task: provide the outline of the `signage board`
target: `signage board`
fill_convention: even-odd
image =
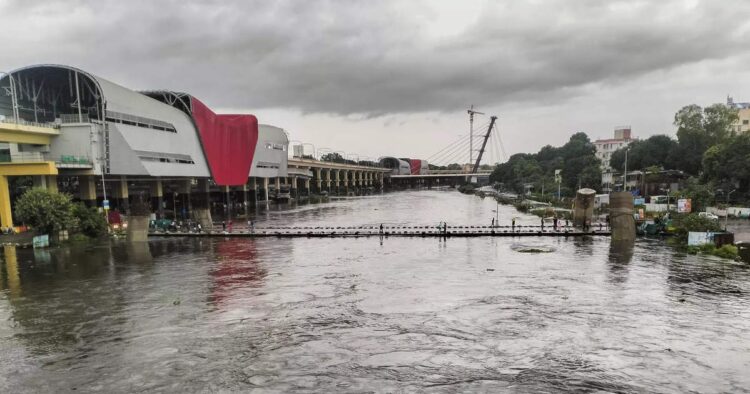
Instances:
[[[110,201],[105,199],[102,203],[103,209],[108,210],[110,207],[109,202]]]
[[[688,246],[698,246],[706,244],[710,244],[714,242],[714,237],[715,233],[711,232],[689,232],[688,237]]]
[[[634,205],[645,205],[645,198],[641,198],[643,197],[639,198],[635,198],[633,201]]]
[[[691,199],[678,199],[677,206],[678,213],[690,213],[692,209],[691,208]]]
[[[33,248],[38,248],[49,247],[49,237],[48,233],[43,235],[33,236]]]

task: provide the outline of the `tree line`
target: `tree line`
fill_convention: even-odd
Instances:
[[[694,104],[683,107],[675,114],[673,123],[677,129],[676,138],[663,134],[632,142],[627,148],[621,148],[612,154],[609,165],[617,172],[624,172],[626,149],[628,171],[639,170],[643,171],[682,170],[689,178],[685,183],[686,189],[682,194],[693,194],[707,204],[718,195],[736,189],[734,197],[746,199],[750,190],[750,135],[736,132],[733,127],[738,118],[738,110],[723,104],[715,104],[704,108]],[[523,193],[528,185],[536,194],[544,189],[548,192],[556,192],[554,171],[560,168],[562,175],[561,191],[563,196],[571,196],[579,187],[588,187],[601,191],[601,177],[600,162],[595,155],[595,148],[586,134],[580,132],[573,135],[567,143],[560,147],[545,146],[535,154],[523,153],[515,154],[506,162],[496,166],[490,177],[491,182],[501,183],[505,189]]]
[[[675,139],[668,135],[655,135],[643,140],[632,142],[627,149],[627,170],[638,170],[650,172],[661,170],[678,170],[683,172],[689,177],[685,183],[685,190],[679,194],[699,200],[703,205],[713,203],[716,198],[726,202],[728,192],[734,190],[733,200],[745,200],[750,190],[750,136],[746,133],[738,133],[733,126],[738,120],[738,110],[723,104],[716,104],[703,108],[697,105],[689,105],[682,108],[676,113],[673,122],[677,130]],[[613,169],[622,172],[625,165],[625,147],[611,154],[610,165]]]
[[[490,182],[501,183],[504,189],[522,193],[528,188],[537,193],[557,191],[557,184],[555,180],[555,170],[561,170],[561,180],[560,189],[561,195],[568,196],[573,194],[579,188],[586,187],[599,190],[601,186],[601,177],[600,160],[595,156],[596,151],[593,144],[585,133],[579,132],[571,136],[568,142],[561,147],[545,146],[538,152],[533,154],[525,153],[514,154],[504,163],[497,165],[490,176]]]

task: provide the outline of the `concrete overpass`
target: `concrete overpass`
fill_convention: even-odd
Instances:
[[[476,173],[460,172],[453,170],[430,170],[429,174],[399,175],[390,175],[386,182],[390,185],[396,188],[404,188],[444,186],[455,186],[468,183],[487,184],[489,180],[490,171],[481,170]]]

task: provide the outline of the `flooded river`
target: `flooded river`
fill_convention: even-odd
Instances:
[[[208,391],[311,392],[538,392],[573,391],[648,392],[740,392],[750,390],[750,267],[741,263],[678,253],[658,241],[639,241],[633,249],[611,246],[608,238],[395,238],[321,239],[155,239],[144,245],[111,244],[37,251],[5,247],[0,265],[0,392],[204,392]],[[448,224],[489,224],[496,208],[494,201],[447,191],[414,191],[260,212],[258,220],[279,225]],[[518,223],[536,224],[539,219],[499,206],[500,225],[518,216]],[[519,244],[552,253],[522,253]]]

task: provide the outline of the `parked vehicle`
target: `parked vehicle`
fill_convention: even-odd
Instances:
[[[719,219],[720,218],[716,215],[712,213],[706,212],[700,212],[699,215],[699,217],[704,218],[709,218],[707,219],[718,221]]]

